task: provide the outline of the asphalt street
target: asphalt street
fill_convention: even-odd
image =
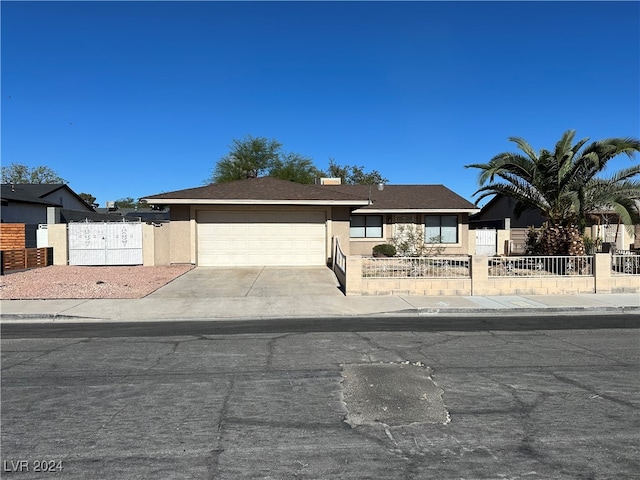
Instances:
[[[264,333],[356,332],[361,331],[418,331],[423,332],[454,331],[476,332],[489,330],[508,331],[632,328],[640,328],[640,313],[613,314],[609,313],[569,313],[564,315],[555,313],[544,315],[518,314],[514,315],[502,314],[463,316],[453,315],[441,315],[373,316],[282,318],[246,320],[241,319],[225,320],[173,321],[113,322],[103,321],[92,323],[75,322],[43,323],[5,323],[0,326],[2,338],[77,337],[91,336],[104,337],[194,335],[214,335]]]
[[[1,474],[6,478],[207,479],[455,479],[640,479],[640,332],[637,315],[457,318],[391,317],[220,322],[160,322],[99,324],[2,324]]]

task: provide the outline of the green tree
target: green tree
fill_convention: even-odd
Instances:
[[[328,171],[324,172],[315,166],[312,159],[298,153],[285,153],[280,142],[262,137],[253,137],[248,135],[241,139],[234,139],[229,152],[218,161],[207,183],[221,183],[267,175],[286,180],[312,185],[317,177],[332,177],[341,178],[344,184],[369,184],[386,183],[388,180],[375,170],[367,172],[360,166],[338,165],[330,158]]]
[[[149,205],[147,203],[139,199],[137,200],[132,197],[124,197],[115,201],[116,208],[120,209],[127,208],[145,208]]]
[[[68,183],[65,179],[61,178],[57,173],[48,167],[44,166],[30,167],[26,165],[18,163],[11,163],[10,165],[1,167],[1,171],[2,183],[23,184],[64,184]]]
[[[210,183],[222,183],[252,177],[259,177],[269,172],[281,155],[282,144],[273,139],[269,140],[263,137],[254,138],[248,135],[241,139],[234,139],[230,152],[218,161],[210,178]]]
[[[547,221],[541,237],[542,254],[576,254],[584,251],[584,243],[582,239],[588,213],[596,209],[611,208],[616,212],[623,223],[629,224],[640,220],[637,201],[640,197],[640,183],[637,178],[640,173],[640,165],[635,165],[621,170],[608,177],[603,178],[602,174],[610,160],[620,155],[625,155],[632,159],[640,149],[640,140],[633,138],[611,138],[593,142],[586,146],[588,138],[583,139],[574,144],[575,131],[569,130],[563,134],[553,151],[542,149],[537,154],[524,139],[510,136],[509,140],[515,143],[521,152],[506,152],[498,154],[485,164],[472,164],[465,167],[481,169],[479,183],[482,187],[473,194],[479,196],[476,203],[488,196],[498,194],[513,198],[516,202],[516,215],[528,208],[539,209]]]
[[[343,184],[356,185],[369,185],[383,183],[387,183],[388,179],[384,178],[376,169],[370,172],[366,172],[362,166],[338,165],[333,159],[329,159],[329,166],[327,171],[324,176],[335,178],[341,178]]]
[[[78,196],[89,205],[95,205],[96,199],[96,197],[90,194],[86,193],[79,193]]]
[[[269,171],[269,175],[273,177],[305,184],[313,184],[316,178],[322,176],[322,172],[318,170],[311,159],[296,153],[290,153],[283,155],[274,162]]]

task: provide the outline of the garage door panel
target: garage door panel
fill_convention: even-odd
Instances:
[[[305,212],[198,212],[198,264],[203,266],[264,265],[324,265],[326,261],[326,222],[324,212],[313,211]]]

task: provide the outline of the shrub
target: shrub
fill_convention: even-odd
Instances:
[[[373,247],[373,256],[385,256],[390,257],[395,256],[397,252],[395,246],[390,244],[381,244]]]
[[[525,253],[528,255],[540,255],[542,250],[540,243],[540,234],[538,230],[534,227],[530,226],[528,231],[527,231],[525,243]]]
[[[441,255],[446,248],[440,244],[441,240],[440,237],[431,237],[425,244],[424,233],[424,228],[413,225],[398,225],[396,235],[390,240],[397,249],[399,256],[406,257],[421,257],[426,256]]]

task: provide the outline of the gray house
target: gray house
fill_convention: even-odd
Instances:
[[[38,224],[57,223],[66,223],[85,220],[100,221],[115,219],[96,212],[92,206],[87,203],[65,184],[1,184],[1,202],[0,219],[2,223],[20,223],[25,224],[26,248],[36,248],[36,232]]]

